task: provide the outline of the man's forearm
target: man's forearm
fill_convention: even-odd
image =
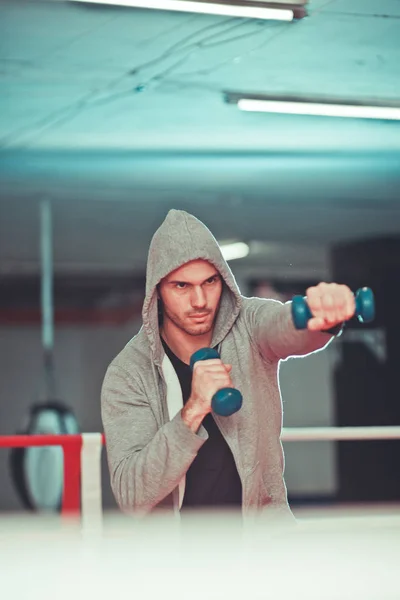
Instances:
[[[289,356],[303,356],[325,347],[333,338],[331,333],[305,330],[296,330],[293,322],[290,303],[283,304],[274,300],[252,299],[251,304],[251,311],[249,315],[250,325],[254,338],[263,355],[272,360],[277,359],[285,359]]]
[[[200,411],[192,399],[189,399],[185,406],[182,408],[181,413],[182,420],[193,433],[197,433],[200,427],[205,416],[204,412]]]

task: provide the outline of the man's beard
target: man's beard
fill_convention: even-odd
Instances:
[[[164,309],[164,323],[167,317],[177,328],[189,335],[195,336],[199,336],[204,335],[208,333],[213,329],[215,322],[215,317],[208,323],[201,326],[189,326],[185,324],[185,322],[180,319],[175,315],[170,313]]]

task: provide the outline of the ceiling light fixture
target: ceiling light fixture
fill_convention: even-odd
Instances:
[[[391,120],[400,120],[400,103],[390,101],[386,102],[374,100],[341,100],[329,98],[311,97],[279,96],[256,94],[244,94],[233,92],[225,92],[225,100],[229,103],[236,104],[240,110],[254,112],[261,112],[298,115],[334,117],[366,119]]]
[[[236,243],[222,244],[220,245],[221,251],[224,258],[227,261],[238,259],[246,257],[249,253],[249,246],[242,242],[234,242]]]
[[[294,17],[294,11],[288,8],[286,3],[272,3],[279,8],[272,8],[268,6],[256,6],[245,2],[232,4],[212,2],[207,2],[191,0],[69,0],[72,2],[78,2],[98,4],[113,5],[128,7],[195,13],[211,14],[216,15],[271,20],[292,21]]]

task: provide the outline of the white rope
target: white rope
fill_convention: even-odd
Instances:
[[[102,435],[98,433],[87,433],[82,435],[81,464],[81,506],[82,528],[86,531],[97,532],[101,530],[102,520],[102,503],[101,470]]]
[[[378,426],[374,427],[307,427],[283,428],[281,439],[285,442],[299,441],[346,440],[367,440],[400,439],[400,426]]]
[[[102,435],[98,433],[87,433],[82,435],[81,466],[81,506],[82,528],[84,533],[99,534],[102,530],[103,516],[102,507],[101,464],[102,442]],[[309,441],[364,440],[400,439],[400,426],[380,426],[376,427],[291,427],[283,428],[281,438],[283,442]]]

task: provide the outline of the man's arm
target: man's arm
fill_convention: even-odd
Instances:
[[[103,427],[105,432],[107,453],[113,492],[117,502],[121,509],[127,512],[134,511],[149,512],[179,485],[207,437],[206,431],[202,428],[196,433],[183,421],[181,411],[169,422],[158,429],[153,413],[146,397],[126,371],[115,366],[110,366],[103,382],[101,399]]]
[[[327,346],[334,337],[333,333],[304,330],[296,330],[293,323],[291,313],[291,302],[285,303],[270,299],[251,298],[247,307],[247,318],[250,335],[264,357],[270,360],[285,359],[291,356],[304,356]]]
[[[354,296],[350,289],[346,286],[333,283],[322,283],[307,289],[307,300],[312,316],[308,322],[306,330],[296,330],[293,323],[291,311],[291,301],[284,304],[278,301],[256,298],[247,299],[247,318],[250,334],[258,346],[263,355],[271,360],[278,359],[284,359],[290,356],[302,356],[324,348],[335,335],[340,334],[344,322],[351,318],[355,312],[355,303]]]

